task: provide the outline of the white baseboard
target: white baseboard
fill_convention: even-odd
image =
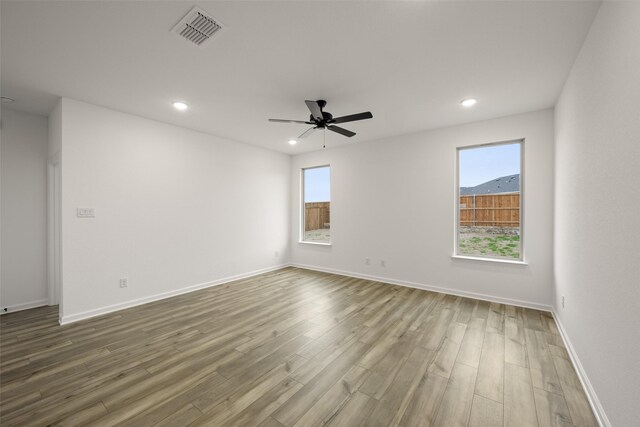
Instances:
[[[162,293],[124,302],[82,312],[66,316],[61,316],[59,320],[60,325],[64,325],[90,318],[137,306],[183,294],[243,279],[281,269],[289,266],[289,264],[280,264],[280,265],[269,267],[262,269],[227,277],[204,283],[194,285]]]
[[[291,266],[305,269],[335,274],[353,277],[407,287],[431,291],[441,293],[499,303],[534,309],[544,311],[552,312],[552,307],[548,305],[501,297],[441,287],[420,283],[401,280],[385,277],[374,276],[347,271],[308,265],[295,263],[290,263]]]
[[[279,265],[219,279],[210,282],[194,285],[163,293],[111,305],[66,316],[60,317],[60,324],[67,324],[105,314],[163,299],[234,281],[285,268],[289,266],[358,278],[436,292],[504,304],[552,312],[551,306],[519,300],[441,287],[384,277],[362,274],[354,272],[296,263],[287,263]],[[39,305],[47,305],[47,300],[43,300]],[[24,307],[24,309],[33,307]]]
[[[48,305],[48,299],[41,299],[43,300],[38,300],[24,303],[7,306],[1,307],[0,314],[7,314],[28,309],[35,308]]]
[[[571,359],[571,361],[577,373],[590,405],[595,415],[600,426],[605,427],[611,427],[611,424],[606,415],[604,410],[588,377],[567,334],[565,329],[554,309],[552,311],[553,316],[566,348]]]

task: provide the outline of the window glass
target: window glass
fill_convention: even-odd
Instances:
[[[492,144],[458,149],[458,216],[456,238],[457,245],[456,255],[514,260],[523,260],[522,252],[522,178],[521,173],[523,140],[513,142]]]
[[[303,169],[303,211],[302,215],[303,221],[302,240],[307,242],[330,243],[331,239],[330,220],[330,166],[321,166],[317,167]]]

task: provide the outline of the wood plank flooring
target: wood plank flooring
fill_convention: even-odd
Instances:
[[[550,313],[293,268],[278,271],[60,327],[56,307],[41,308],[1,316],[0,419],[2,426],[80,425],[85,426],[321,426],[597,426],[596,422]]]

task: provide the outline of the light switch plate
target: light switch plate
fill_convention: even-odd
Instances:
[[[77,217],[82,218],[94,218],[95,216],[95,208],[84,208],[78,207],[77,210]]]

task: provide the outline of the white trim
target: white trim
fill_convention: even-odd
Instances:
[[[484,257],[463,256],[461,255],[452,255],[451,258],[454,259],[460,259],[478,261],[486,261],[496,263],[512,264],[519,265],[528,265],[527,261],[521,260],[514,260],[494,258]]]
[[[331,243],[327,243],[311,241],[305,241],[301,240],[297,243],[316,245],[325,246],[329,246],[333,245]]]
[[[591,383],[588,378],[587,374],[583,367],[573,346],[554,308],[552,314],[569,355],[573,366],[579,378],[593,412],[600,426],[605,427],[611,427],[611,424],[597,395]]]
[[[191,292],[228,283],[234,281],[247,278],[288,267],[289,264],[278,265],[246,273],[234,275],[212,281],[194,285],[170,291],[133,300],[128,301],[111,305],[66,316],[60,316],[59,324],[64,325],[90,318],[137,306],[156,301]]]
[[[48,305],[59,305],[60,301],[61,265],[61,247],[60,243],[61,235],[61,213],[60,209],[61,201],[61,170],[60,153],[57,153],[50,157],[47,164],[47,262],[47,281]]]
[[[507,298],[500,297],[477,293],[429,285],[420,283],[363,274],[347,271],[295,263],[290,263],[291,266],[310,270],[342,275],[396,285],[452,295],[498,303],[550,312],[552,311],[552,307],[548,305]]]
[[[19,304],[17,304],[10,306],[2,307],[2,310],[0,310],[0,315],[7,314],[24,310],[40,307],[48,305],[48,299],[42,299],[38,300]]]

